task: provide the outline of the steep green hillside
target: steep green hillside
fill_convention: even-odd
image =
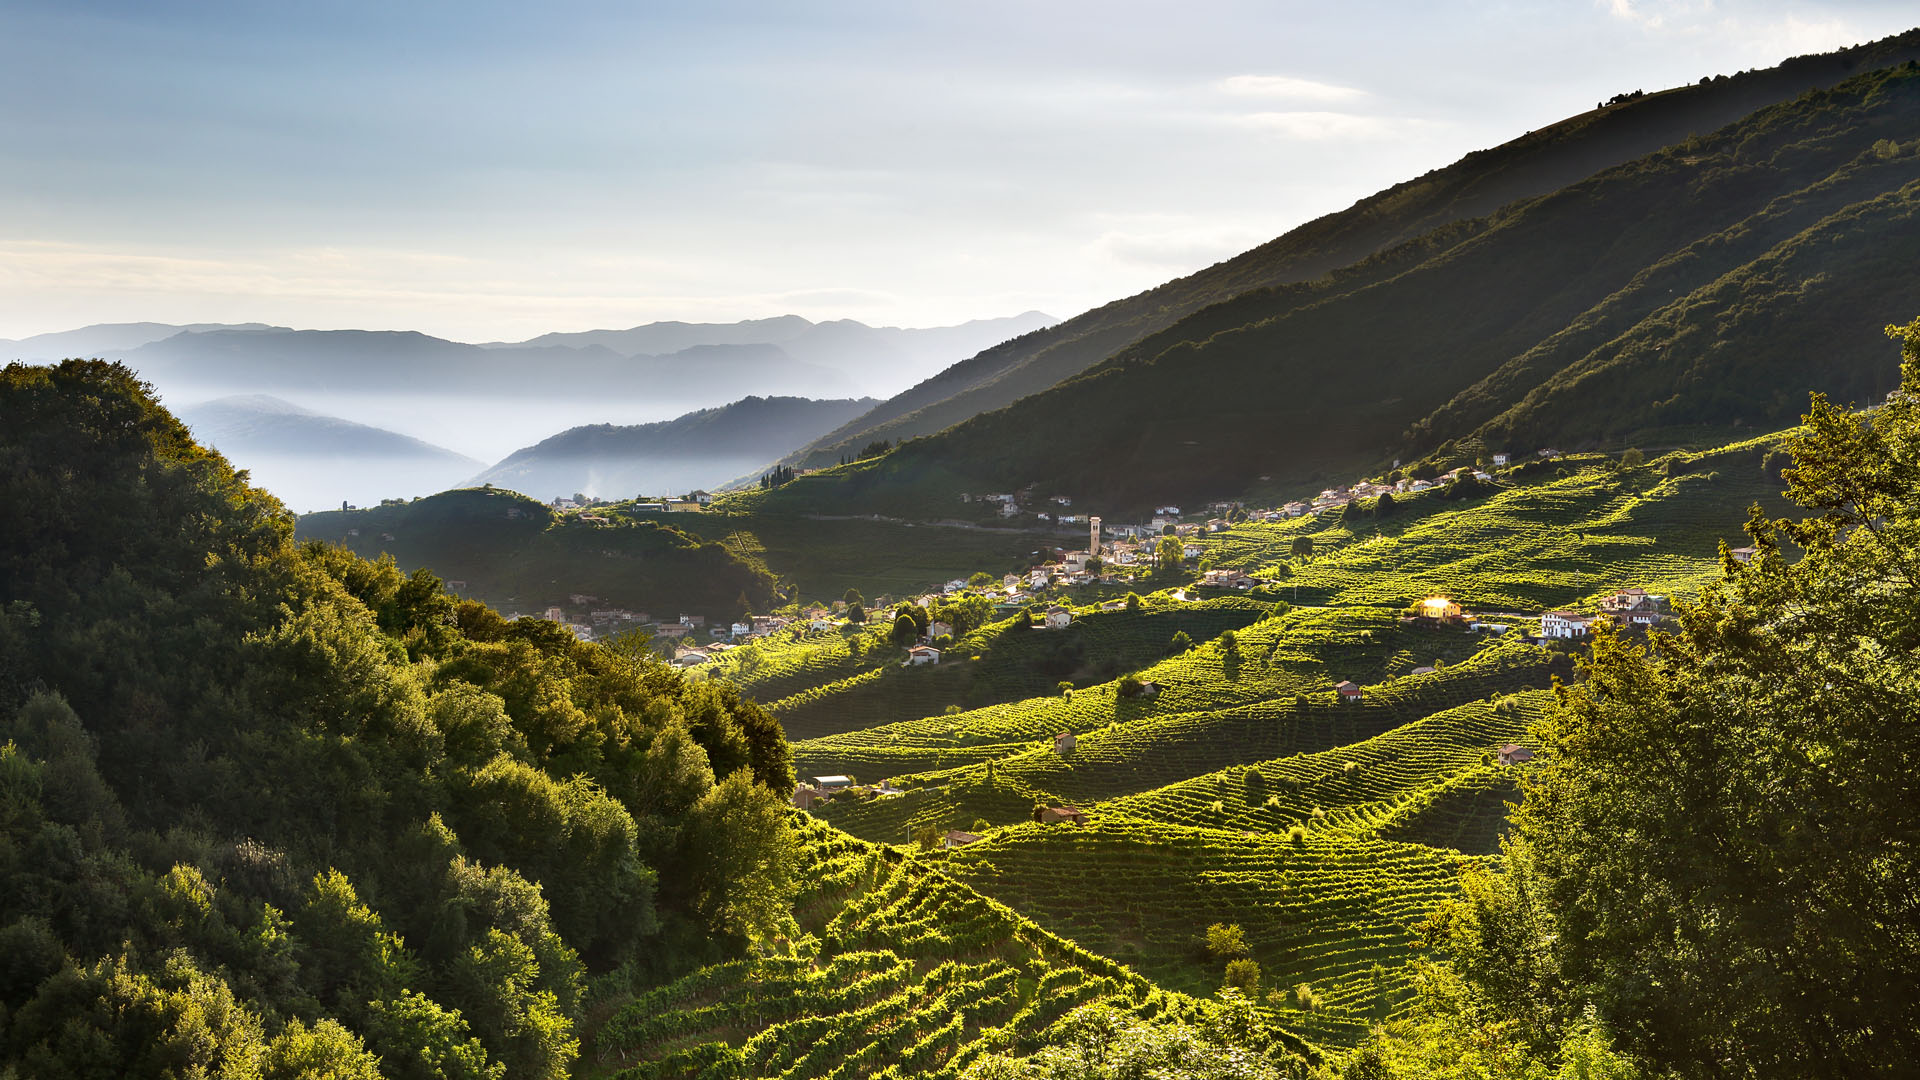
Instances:
[[[1087,827],[1027,825],[995,832],[987,840],[945,853],[941,863],[948,873],[1101,955],[1127,963],[1162,986],[1204,995],[1218,989],[1223,961],[1207,957],[1203,933],[1214,922],[1243,926],[1250,954],[1263,970],[1262,994],[1276,988],[1278,1021],[1317,1041],[1349,1045],[1406,1000],[1410,979],[1409,963],[1417,954],[1414,927],[1437,901],[1452,894],[1464,855],[1424,846],[1310,833],[1300,840],[1152,823],[1116,815],[1098,817]],[[1299,1008],[1293,990],[1305,983],[1317,1007]]]
[[[748,501],[758,507],[863,507],[888,513],[936,513],[960,494],[1035,484],[1124,508],[1263,489],[1291,491],[1432,454],[1448,460],[1489,451],[1614,444],[1631,437],[1695,443],[1791,424],[1811,387],[1852,402],[1876,401],[1894,384],[1892,354],[1874,328],[1906,315],[1920,284],[1920,232],[1910,220],[1920,196],[1920,66],[1901,66],[1856,77],[1472,222],[1455,224],[1310,283],[1254,290],[1193,314],[1076,378],[874,460],[813,475]]]
[[[624,1080],[679,1078],[910,1076],[956,1077],[982,1053],[1030,1053],[1070,1010],[1101,1002],[1141,1017],[1165,1021],[1212,1016],[1221,1010],[1206,999],[1167,992],[1128,968],[1060,937],[940,871],[939,865],[861,842],[814,823],[803,828],[802,890],[795,904],[791,953],[712,967],[643,996],[610,1018],[587,1050],[597,1067]],[[1304,1042],[1279,1030],[1257,1036],[1280,1052],[1312,1050]]]
[[[1378,193],[1341,212],[1325,216],[1238,257],[990,349],[889,400],[788,459],[791,464],[828,465],[878,439],[897,440],[926,435],[1054,386],[1211,305],[1253,290],[1312,280],[1455,222],[1478,218],[1512,202],[1542,195],[1814,89],[1830,87],[1863,70],[1903,63],[1920,56],[1920,31],[1828,55],[1795,58],[1768,70],[1718,77],[1581,114]]]
[[[1069,543],[1069,534],[908,524],[859,516],[828,518],[778,514],[753,515],[719,512],[655,517],[705,540],[720,542],[741,559],[764,566],[784,582],[791,582],[803,600],[838,600],[849,587],[868,597],[916,595],[948,580],[985,569],[996,574],[1029,567],[1038,548]]]
[[[590,522],[583,514],[557,514],[544,505],[508,491],[482,488],[451,491],[410,502],[363,509],[303,515],[297,522],[297,537],[341,545],[366,558],[389,555],[406,571],[430,566],[446,580],[461,581],[460,594],[487,601],[506,611],[538,614],[550,606],[568,606],[571,594],[593,595],[595,606],[627,608],[670,620],[685,612],[729,619],[747,610],[764,611],[774,594],[775,580],[764,568],[738,558],[722,544],[700,540],[662,521],[612,517]]]

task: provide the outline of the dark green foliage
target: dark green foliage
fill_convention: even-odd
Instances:
[[[1872,417],[1851,414],[1816,394],[1805,428],[1789,438],[1788,495],[1813,516],[1772,522],[1756,510],[1748,531],[1760,553],[1746,566],[1725,558],[1726,579],[1708,590],[1676,635],[1655,637],[1650,647],[1602,634],[1581,680],[1562,689],[1562,707],[1541,729],[1544,770],[1526,788],[1504,874],[1470,880],[1466,898],[1437,919],[1436,936],[1474,989],[1469,1007],[1512,1023],[1538,1047],[1574,1029],[1590,1006],[1627,1049],[1678,1075],[1891,1075],[1905,1070],[1919,1051],[1911,1005],[1920,995],[1920,962],[1909,883],[1920,876],[1920,790],[1912,725],[1920,596],[1911,556],[1920,544],[1920,320],[1892,331],[1905,340],[1902,388]]]
[[[486,607],[447,596],[437,578],[319,544],[295,545],[285,511],[192,441],[122,366],[71,362],[50,369],[13,365],[0,374],[0,636],[0,996],[8,1017],[0,1059],[29,1075],[379,1075],[456,1077],[565,1076],[575,1056],[587,978],[612,992],[736,949],[786,910],[788,750],[777,724],[726,686],[695,684],[637,652],[589,645],[544,620],[507,621]]]

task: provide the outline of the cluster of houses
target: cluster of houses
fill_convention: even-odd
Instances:
[[[1674,618],[1668,598],[1636,587],[1622,590],[1601,600],[1599,614],[1586,614],[1563,610],[1545,612],[1540,616],[1541,639],[1569,640],[1587,637],[1597,623],[1609,622],[1625,629],[1648,629]]]
[[[797,809],[810,810],[823,803],[840,798],[864,800],[901,797],[906,792],[886,781],[872,785],[858,785],[851,776],[838,774],[811,777],[796,783],[790,802]]]

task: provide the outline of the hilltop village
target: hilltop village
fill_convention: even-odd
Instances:
[[[1027,565],[1000,574],[982,571],[944,582],[937,591],[790,603],[784,608],[722,620],[696,611],[664,615],[617,605],[600,596],[576,593],[538,613],[587,641],[640,632],[679,668],[697,668],[740,647],[778,635],[790,638],[852,632],[885,615],[889,632],[903,606],[937,614],[916,619],[912,635],[898,634],[903,666],[938,665],[957,636],[953,604],[978,603],[964,631],[985,621],[1020,616],[1036,629],[1059,630],[1071,625],[1077,611],[1117,611],[1136,590],[1156,591],[1167,601],[1190,602],[1221,595],[1279,590],[1283,583],[1271,568],[1217,566],[1217,539],[1238,526],[1323,519],[1336,521],[1351,508],[1378,515],[1391,513],[1396,500],[1491,494],[1524,472],[1568,460],[1560,451],[1544,447],[1517,464],[1507,452],[1491,453],[1482,462],[1419,478],[1398,474],[1329,487],[1310,498],[1262,508],[1234,500],[1214,501],[1195,514],[1165,503],[1137,523],[1121,523],[1077,509],[1075,496],[1023,493],[962,494],[961,503],[989,506],[1004,527],[1056,538],[1084,528],[1083,546],[1048,545],[1034,551]],[[1592,610],[1505,611],[1477,617],[1442,597],[1408,608],[1406,619],[1502,635],[1518,625],[1523,641],[1584,639],[1600,621],[1642,631],[1673,616],[1668,597],[1631,586],[1597,600]],[[616,516],[700,514],[725,505],[725,497],[702,490],[679,496],[610,501],[582,495],[551,500],[550,509],[586,525],[609,525]],[[1311,555],[1312,541],[1302,535],[1292,553]],[[981,527],[966,521],[928,523],[957,528]],[[1751,557],[1751,547],[1731,551],[1737,561]]]

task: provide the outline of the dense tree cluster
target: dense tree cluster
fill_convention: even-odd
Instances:
[[[1920,328],[1920,320],[1889,332],[1905,341],[1902,387],[1876,412],[1856,415],[1816,395],[1804,427],[1788,440],[1787,494],[1812,516],[1770,521],[1756,509],[1747,529],[1759,554],[1746,564],[1725,557],[1725,574],[1684,617],[1680,630],[1642,643],[1602,632],[1580,681],[1561,688],[1561,705],[1536,732],[1544,749],[1498,872],[1481,867],[1466,874],[1464,897],[1440,910],[1429,929],[1453,964],[1429,969],[1418,1021],[1392,1030],[1350,1065],[1354,1076],[1523,1075],[1526,1062],[1584,1063],[1580,1075],[1630,1075],[1629,1056],[1654,1074],[1699,1077],[1904,1074],[1920,1054],[1920,857],[1920,743],[1914,738],[1920,677]]]
[[[296,545],[285,509],[193,439],[122,366],[71,361],[54,368],[10,366],[0,377],[0,722],[0,1060],[31,1076],[145,1075],[489,1077],[564,1076],[576,1054],[584,1010],[696,963],[718,959],[786,917],[791,855],[782,797],[793,779],[778,724],[722,684],[692,683],[645,657],[585,643],[545,620],[512,621],[446,593],[436,578],[318,544]]]

